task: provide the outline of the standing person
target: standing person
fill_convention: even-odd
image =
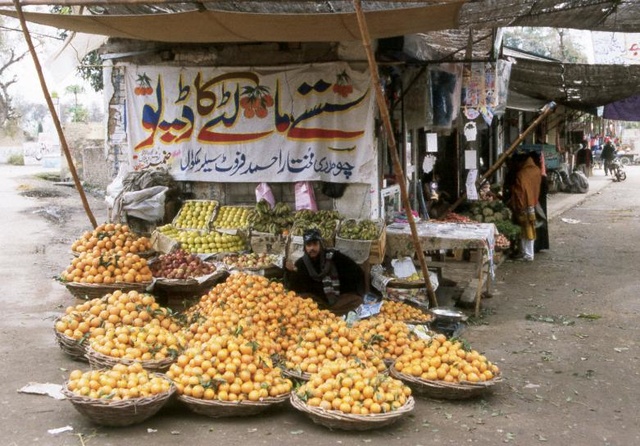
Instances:
[[[549,188],[548,183],[545,160],[543,150],[539,153],[535,152],[531,152],[534,162],[541,169],[541,178],[540,191],[538,199],[538,206],[542,211],[543,216],[537,215],[542,224],[536,225],[536,236],[534,244],[534,252],[539,252],[540,250],[549,249],[549,239],[547,211],[547,196]]]
[[[579,150],[576,152],[575,159],[576,168],[584,173],[587,177],[591,176],[591,172],[592,156],[591,149],[580,144],[579,146]]]
[[[358,264],[349,257],[336,250],[324,248],[321,232],[316,229],[309,229],[304,232],[303,238],[304,246],[304,255],[292,265],[290,263],[286,265],[285,285],[302,296],[312,298],[321,308],[328,309],[338,315],[343,315],[357,308],[362,302],[365,289],[364,278],[364,273]]]
[[[616,149],[612,142],[607,138],[604,146],[601,153],[601,159],[603,160],[604,170],[605,176],[611,172],[611,162],[615,159]]]
[[[535,207],[538,203],[540,193],[542,176],[541,170],[536,164],[531,156],[527,156],[517,171],[514,183],[511,190],[510,205],[517,223],[521,226],[521,246],[522,260],[527,261],[534,261],[534,244],[536,236],[536,218]]]

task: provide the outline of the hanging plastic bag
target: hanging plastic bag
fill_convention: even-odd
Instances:
[[[295,204],[296,210],[309,209],[307,210],[317,211],[317,205],[314,190],[312,184],[308,181],[301,182],[295,182]]]
[[[256,202],[258,203],[262,200],[267,201],[272,209],[274,208],[276,202],[271,188],[268,183],[263,182],[258,185],[255,190],[256,196]]]
[[[127,164],[121,164],[120,168],[117,175],[113,180],[106,188],[106,193],[105,200],[108,206],[112,208],[114,207],[115,202],[119,195],[123,192],[124,188],[124,180],[126,176],[127,176],[131,169]]]
[[[165,206],[165,198],[168,187],[164,186],[156,186],[137,191],[123,193],[123,202],[122,209],[127,216],[139,218],[146,221],[153,222],[157,222],[162,220],[164,216]]]

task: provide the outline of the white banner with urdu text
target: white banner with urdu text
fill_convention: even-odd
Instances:
[[[345,183],[372,183],[376,174],[374,139],[374,104],[368,70],[356,71],[344,62],[275,68],[224,68],[140,66],[130,65],[126,66],[126,128],[132,164],[136,170],[166,167],[177,180],[221,182],[291,182],[315,180]]]

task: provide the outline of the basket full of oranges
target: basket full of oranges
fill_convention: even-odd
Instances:
[[[398,357],[390,369],[391,376],[401,380],[411,387],[415,393],[434,398],[456,400],[472,398],[484,395],[492,390],[494,386],[502,380],[499,368],[484,356],[461,341],[456,339],[447,339],[445,335],[440,334],[429,340],[419,340],[411,343],[402,355]]]
[[[54,331],[56,340],[62,351],[74,359],[88,361],[89,346],[96,341],[96,346],[102,354],[116,358],[127,356],[141,361],[155,359],[165,359],[154,354],[162,351],[166,343],[174,350],[180,349],[171,346],[171,341],[181,330],[181,324],[170,309],[160,306],[152,295],[135,291],[124,292],[119,289],[100,298],[95,298],[67,308],[54,322]],[[119,361],[115,360],[98,364],[99,368],[112,366]],[[121,342],[130,340],[140,345],[126,345]],[[138,356],[134,356],[135,350],[125,351],[129,347],[137,347]],[[167,347],[168,356],[173,356]],[[104,344],[109,345],[109,349],[104,348]],[[174,344],[180,344],[177,340]]]
[[[69,378],[62,387],[62,392],[78,412],[97,424],[107,426],[126,426],[140,423],[156,414],[170,399],[177,389],[167,377],[160,374],[148,372],[137,362],[128,366],[121,364],[116,365],[112,368],[86,371],[76,370],[71,372]]]
[[[269,341],[258,342],[254,339],[237,335],[227,334],[213,337],[186,350],[169,369],[166,374],[175,384],[178,390],[178,401],[195,413],[213,418],[255,415],[273,407],[281,405],[289,400],[289,394],[293,386],[292,381],[282,376],[280,369],[271,361]]]
[[[309,380],[291,393],[290,400],[293,407],[307,415],[313,422],[332,429],[353,430],[366,430],[380,428],[394,423],[412,411],[416,403],[411,395],[411,389],[400,381],[380,372],[374,367],[367,367],[355,360],[337,360],[325,364],[317,373],[311,374]]]
[[[69,265],[61,274],[59,279],[76,298],[87,299],[98,298],[108,293],[118,290],[128,291],[133,290],[143,291],[152,283],[152,273],[147,262],[147,257],[152,251],[150,241],[145,237],[139,237],[132,233],[126,225],[108,223],[98,226],[94,231],[87,231],[71,245],[74,256]]]

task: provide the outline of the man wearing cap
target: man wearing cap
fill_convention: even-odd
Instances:
[[[357,308],[362,302],[365,289],[364,284],[364,274],[359,265],[346,255],[338,251],[324,248],[321,232],[316,229],[309,229],[304,232],[303,238],[304,244],[304,255],[296,261],[294,265],[288,264],[285,281],[288,288],[303,296],[312,298],[322,308],[328,309],[338,315],[343,315]]]

